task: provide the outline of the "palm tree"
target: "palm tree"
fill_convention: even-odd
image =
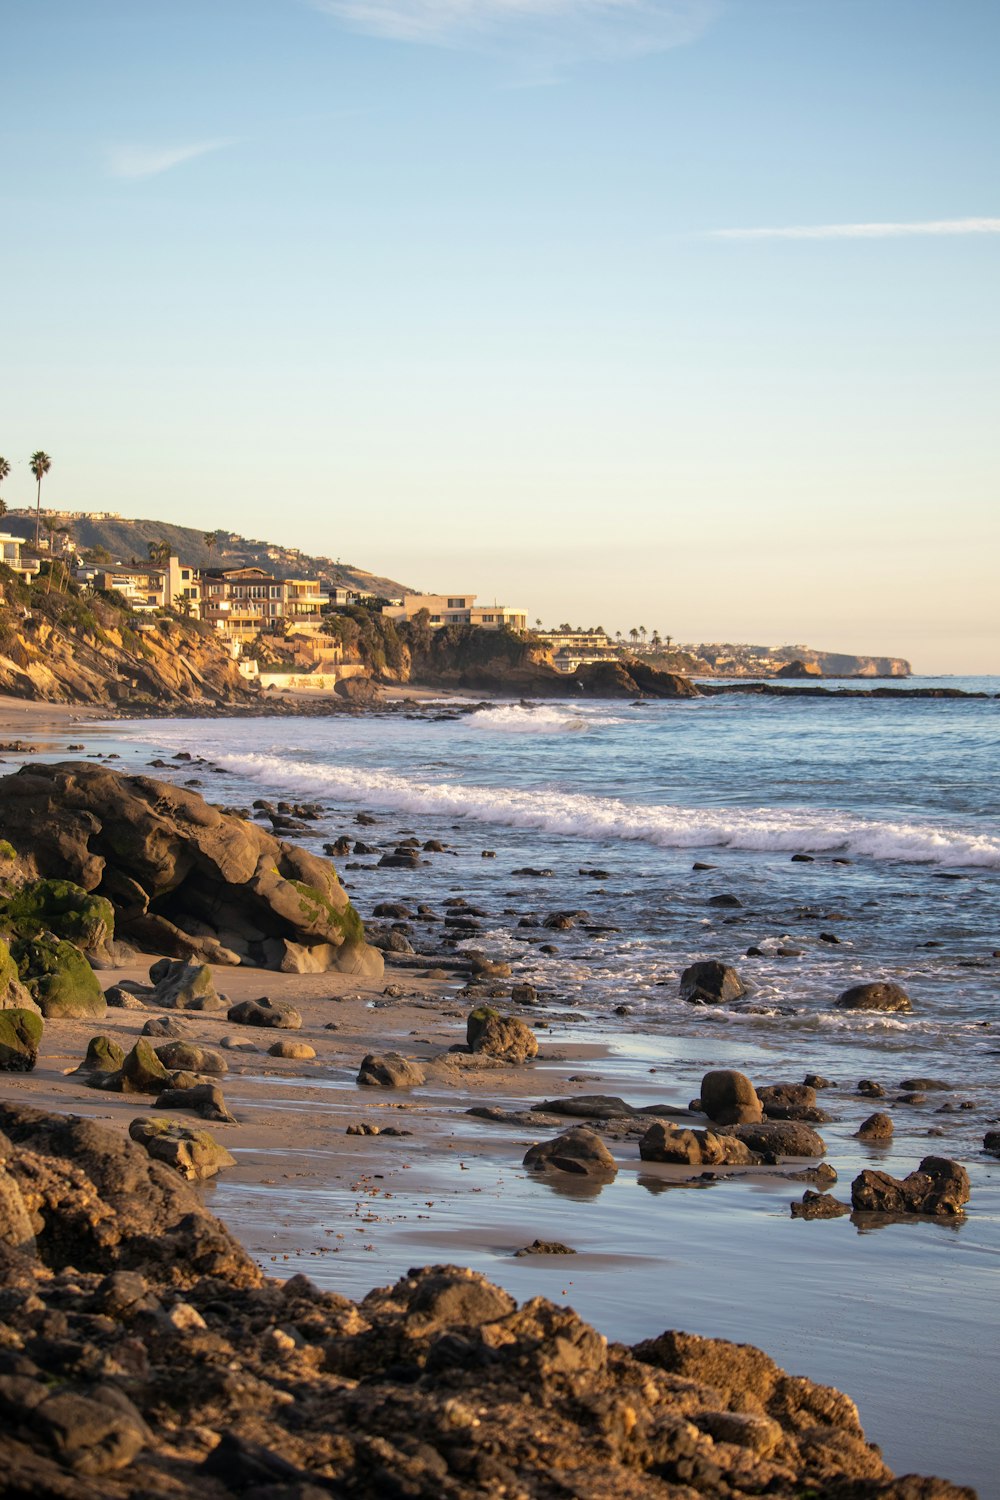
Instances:
[[[639,631],[636,627],[632,627],[628,633],[634,644],[637,642],[639,635]]]
[[[147,549],[150,562],[157,567],[165,567],[171,555],[171,547],[169,542],[162,540],[149,543]]]
[[[49,566],[46,593],[50,593],[53,574],[55,570],[54,557],[54,534],[60,529],[54,516],[47,514],[42,524],[47,533],[49,554]]]
[[[647,634],[647,630],[644,625],[640,625],[639,630],[640,635],[642,639],[644,646]]]
[[[0,483],[9,476],[11,469],[10,463],[4,457],[0,457]],[[5,501],[0,497],[0,518],[7,513],[7,506]]]
[[[178,592],[173,599],[173,606],[176,612],[186,618],[190,616],[193,608],[191,599],[181,592]]]
[[[36,522],[35,533],[35,547],[37,552],[39,546],[40,518],[40,495],[42,478],[51,469],[51,459],[43,450],[38,450],[31,457],[29,464],[31,470],[37,482]]]
[[[224,534],[220,531],[216,530],[204,534],[203,540],[209,555],[209,560],[211,563],[211,554],[220,543]]]
[[[650,644],[654,652],[658,652],[662,644],[660,634],[655,628],[652,634]]]

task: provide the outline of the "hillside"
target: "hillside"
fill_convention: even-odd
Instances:
[[[383,596],[398,597],[410,586],[322,556],[312,555],[265,540],[245,538],[235,533],[222,532],[219,544],[211,550],[205,545],[205,531],[149,519],[108,518],[104,519],[82,518],[64,521],[71,536],[83,551],[101,547],[114,558],[127,561],[134,557],[146,562],[150,542],[168,541],[175,556],[198,568],[259,566],[283,576],[319,577],[322,581]],[[35,527],[33,511],[10,510],[0,525],[12,534],[33,540]]]

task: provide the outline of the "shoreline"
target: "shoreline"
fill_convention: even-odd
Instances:
[[[562,1016],[550,1006],[519,1014],[537,1029],[542,1054],[534,1064],[488,1067],[441,1056],[462,1040],[470,1002],[456,995],[454,980],[428,979],[415,971],[435,963],[431,955],[390,971],[374,986],[336,975],[301,976],[215,966],[216,984],[236,1000],[268,993],[301,1009],[304,1027],[291,1035],[316,1047],[316,1062],[286,1063],[266,1056],[273,1033],[257,1034],[207,1015],[191,1017],[191,1039],[215,1047],[229,1033],[255,1044],[255,1053],[222,1049],[231,1069],[221,1083],[239,1126],[208,1126],[219,1142],[235,1153],[237,1164],[204,1188],[204,1198],[271,1274],[304,1273],[355,1297],[415,1264],[444,1260],[475,1264],[523,1298],[538,1291],[575,1309],[604,1332],[630,1333],[637,1299],[648,1337],[671,1325],[758,1343],[794,1373],[828,1381],[860,1399],[866,1430],[886,1447],[891,1465],[949,1473],[948,1464],[913,1456],[902,1435],[873,1418],[867,1400],[879,1383],[864,1378],[864,1326],[853,1324],[849,1342],[813,1334],[807,1342],[776,1332],[769,1303],[776,1265],[794,1282],[804,1234],[815,1236],[814,1264],[877,1279],[909,1262],[908,1246],[879,1233],[831,1250],[824,1225],[774,1226],[806,1184],[790,1182],[782,1171],[706,1186],[691,1169],[639,1166],[634,1138],[607,1137],[619,1165],[619,1181],[595,1200],[531,1181],[519,1165],[527,1144],[559,1134],[573,1120],[539,1120],[537,1126],[478,1121],[464,1110],[481,1103],[516,1112],[530,1102],[576,1092],[618,1092],[635,1104],[659,1101],[682,1107],[690,1096],[662,1067],[651,1075],[637,1034],[628,1059],[579,1014]],[[106,1022],[59,1022],[48,1029],[38,1068],[8,1095],[22,1102],[85,1114],[122,1130],[150,1101],[91,1091],[69,1073],[95,1032],[133,1039],[150,1012],[110,1011]],[[393,1046],[428,1065],[428,1085],[414,1094],[359,1088],[353,1083],[361,1055]],[[726,1286],[705,1283],[691,1257],[724,1276],[734,1231],[760,1262],[739,1265],[740,1303],[728,1308]],[[578,1251],[571,1264],[513,1257],[535,1237],[561,1239]],[[888,1348],[901,1352],[915,1331],[890,1292],[884,1303]],[[808,1282],[811,1328],[821,1307],[844,1319],[836,1281],[829,1288]],[[669,1308],[629,1292],[630,1282],[648,1289],[662,1265],[673,1287]],[[629,1244],[614,1222],[627,1195],[641,1203],[642,1222]],[[102,984],[145,978],[150,954],[102,977]],[[52,717],[39,705],[38,732],[65,732],[76,720],[70,709]],[[917,1363],[897,1377],[909,1398],[928,1388],[927,1371]],[[349,1124],[379,1124],[378,1136],[346,1135]],[[953,1398],[941,1414],[960,1427],[964,1416]],[[708,1063],[720,1039],[706,1035],[703,1048]],[[680,1231],[683,1240],[663,1246],[661,1236]],[[675,1304],[681,1287],[693,1315]],[[395,984],[406,993],[388,997],[382,991]],[[385,1124],[413,1135],[388,1136]],[[966,1443],[975,1440],[965,1413]]]

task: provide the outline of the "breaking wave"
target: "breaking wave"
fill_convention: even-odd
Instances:
[[[586,732],[593,729],[616,726],[624,722],[621,718],[599,713],[589,714],[574,708],[550,705],[526,707],[521,705],[505,705],[494,708],[484,709],[469,717],[468,724],[477,729],[519,734],[550,734]]]
[[[215,757],[234,771],[267,786],[273,794],[281,787],[399,812],[472,818],[490,824],[591,839],[642,842],[665,848],[717,848],[841,855],[888,861],[1000,869],[1000,838],[927,823],[871,820],[845,812],[800,808],[711,808],[629,803],[619,799],[555,790],[529,790],[413,780],[389,770],[315,765],[266,754],[222,754]]]

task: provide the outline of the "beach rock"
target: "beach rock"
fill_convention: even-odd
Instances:
[[[130,1122],[129,1137],[143,1146],[152,1158],[165,1163],[186,1180],[204,1180],[215,1176],[222,1168],[235,1165],[235,1160],[227,1150],[218,1144],[209,1132],[167,1120],[147,1117],[140,1117]]]
[[[23,980],[45,1019],[100,1019],[105,1016],[107,1007],[101,987],[94,972],[80,950],[69,941],[42,936],[16,942],[11,950]]]
[[[419,849],[410,847],[398,846],[392,851],[384,853],[378,861],[378,866],[382,868],[392,868],[413,870],[419,867],[420,861],[420,854]]]
[[[511,965],[503,960],[491,960],[481,951],[477,949],[465,950],[462,956],[468,964],[473,974],[481,978],[506,979],[511,977]]]
[[[275,1042],[267,1049],[268,1055],[288,1060],[309,1060],[316,1057],[315,1049],[307,1043],[294,1041],[282,1038]]]
[[[538,1054],[538,1042],[530,1028],[517,1017],[503,1017],[489,1006],[478,1006],[467,1017],[467,1044],[472,1052],[498,1058],[519,1065]]]
[[[396,1052],[389,1052],[381,1055],[367,1054],[362,1061],[356,1081],[359,1085],[398,1088],[420,1086],[427,1080],[424,1071],[418,1064],[406,1059]]]
[[[762,1120],[764,1111],[761,1100],[749,1079],[742,1073],[732,1070],[714,1070],[703,1076],[700,1092],[701,1106],[710,1119],[715,1123],[725,1125],[752,1123]]]
[[[1000,1157],[1000,1131],[992,1130],[985,1133],[983,1145],[983,1150],[992,1155]]]
[[[124,1059],[118,1072],[105,1075],[92,1074],[90,1080],[93,1085],[110,1091],[131,1094],[157,1094],[169,1084],[171,1075],[160,1061],[150,1042],[140,1037]]]
[[[33,1218],[37,1254],[44,1265],[55,1270],[71,1264],[77,1273],[143,1269],[177,1286],[188,1286],[207,1276],[218,1276],[238,1287],[258,1287],[263,1277],[255,1263],[172,1170],[151,1161],[142,1147],[89,1120],[51,1114],[0,1100],[0,1131],[18,1149],[7,1156],[6,1170],[14,1179]]]
[[[35,1010],[15,1008],[0,1009],[0,1072],[29,1072],[34,1069],[43,1033],[44,1023]]]
[[[18,849],[22,871],[29,879],[67,881],[113,904],[118,933],[137,943],[157,939],[153,949],[177,958],[206,957],[214,950],[229,952],[229,962],[266,963],[265,943],[270,939],[336,945],[364,943],[362,924],[328,861],[266,833],[257,823],[218,811],[193,790],[83,762],[32,765],[0,780],[0,837],[9,837]],[[219,940],[223,931],[241,946],[237,952]]]
[[[289,1004],[273,1001],[265,996],[255,1000],[246,1000],[233,1005],[227,1010],[227,1019],[235,1024],[258,1027],[297,1030],[301,1028],[302,1022],[301,1014]]]
[[[217,1084],[209,1083],[200,1083],[185,1087],[171,1087],[163,1090],[155,1100],[155,1108],[179,1110],[198,1115],[203,1118],[223,1123],[235,1124],[236,1120],[226,1106],[222,1091]]]
[[[30,991],[21,981],[17,965],[12,956],[6,942],[0,937],[0,1011],[8,1009],[28,1010],[40,1014],[40,1010]]]
[[[902,1081],[899,1085],[900,1089],[909,1092],[916,1092],[923,1093],[935,1091],[950,1091],[954,1086],[947,1082],[930,1078],[918,1077]]]
[[[120,985],[112,985],[105,992],[105,1000],[108,1007],[112,1008],[130,1010],[143,1010],[147,1008],[145,1001],[139,993]],[[147,991],[151,997],[153,992],[151,986]]]
[[[736,970],[716,960],[703,960],[691,965],[682,972],[680,980],[680,997],[692,1004],[726,1004],[747,994],[747,989]]]
[[[858,1081],[857,1092],[864,1097],[879,1098],[884,1097],[886,1092],[883,1086],[875,1080],[867,1079],[862,1079]]]
[[[793,1201],[791,1205],[791,1217],[810,1220],[815,1219],[829,1219],[843,1216],[851,1213],[851,1206],[833,1198],[829,1193],[812,1191],[807,1189],[800,1201]]]
[[[361,978],[381,979],[384,972],[384,960],[377,948],[369,944],[348,942],[338,945],[321,943],[300,944],[282,938],[265,944],[271,967],[283,973],[315,973],[338,972]]]
[[[796,1120],[814,1123],[826,1123],[830,1117],[816,1102],[815,1090],[810,1086],[802,1084],[781,1084],[761,1087],[757,1090],[766,1118],[780,1120]]]
[[[553,1140],[532,1146],[523,1158],[523,1165],[535,1171],[551,1170],[610,1181],[617,1173],[617,1167],[613,1158],[599,1135],[584,1127],[574,1127]]]
[[[967,1171],[957,1162],[942,1157],[928,1156],[921,1161],[917,1170],[900,1181],[887,1173],[865,1169],[852,1182],[852,1204],[857,1211],[954,1217],[962,1214],[970,1195],[970,1185]]]
[[[893,1123],[890,1117],[883,1113],[876,1112],[868,1117],[862,1123],[856,1133],[857,1137],[866,1141],[886,1141],[892,1138],[894,1131]]]
[[[619,1097],[600,1094],[587,1094],[564,1097],[545,1101],[530,1107],[534,1112],[555,1114],[596,1119],[633,1118],[638,1112]]]
[[[654,1121],[639,1142],[640,1157],[643,1161],[699,1165],[750,1165],[759,1162],[759,1156],[740,1140],[699,1129],[679,1129],[661,1121]]]
[[[112,1038],[98,1034],[90,1039],[84,1060],[75,1071],[79,1073],[115,1073],[122,1068],[125,1058],[124,1049]]]
[[[731,893],[720,893],[709,898],[707,903],[710,907],[721,908],[729,908],[733,909],[742,908],[743,904],[739,898]]]
[[[806,1086],[816,1090],[824,1090],[837,1086],[822,1075],[810,1073],[806,1075],[803,1081]]]
[[[173,1040],[155,1048],[156,1054],[163,1066],[170,1071],[184,1071],[195,1074],[222,1075],[228,1071],[228,1066],[225,1060],[218,1052],[184,1040]]]
[[[544,1241],[536,1238],[532,1243],[513,1252],[516,1258],[521,1258],[534,1255],[573,1255],[578,1252],[559,1241]]]
[[[791,1156],[796,1157],[818,1158],[825,1153],[826,1147],[821,1137],[806,1124],[798,1122],[775,1121],[771,1122],[740,1124],[719,1127],[718,1133],[733,1136],[742,1141],[754,1151],[764,1154],[770,1153],[777,1157]]]
[[[901,986],[891,981],[877,981],[854,985],[842,992],[835,1003],[838,1008],[859,1011],[877,1011],[895,1013],[911,1012],[913,1007],[908,996]]]
[[[181,1039],[187,1036],[189,1031],[189,1023],[180,1017],[173,1016],[153,1017],[146,1021],[142,1029],[142,1036],[167,1039]]]
[[[225,1008],[225,1004],[216,991],[211,968],[205,964],[199,965],[164,958],[153,964],[150,970],[153,992],[149,1000],[152,1005],[166,1009],[206,1012],[215,1012]]]

